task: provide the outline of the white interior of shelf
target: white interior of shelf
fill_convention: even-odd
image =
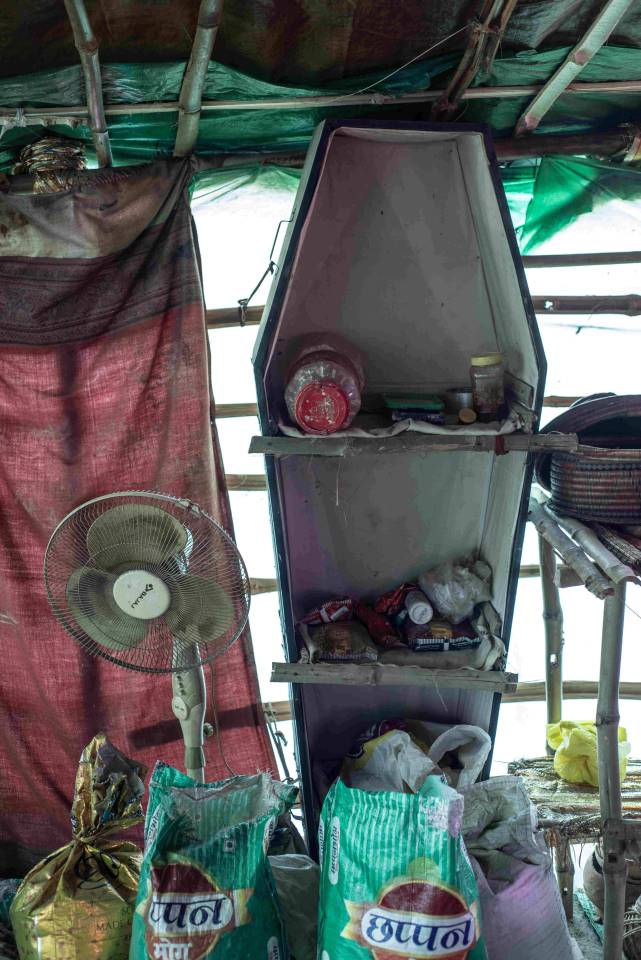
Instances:
[[[269,413],[276,422],[282,410],[283,381],[293,340],[304,332],[336,331],[354,343],[364,355],[367,389],[373,392],[403,389],[429,392],[468,383],[470,355],[500,349],[522,402],[531,403],[539,381],[538,363],[516,270],[503,226],[482,137],[475,133],[338,129],[329,144],[311,206],[300,235],[285,297],[270,336],[264,379]],[[431,566],[468,554],[484,556],[494,570],[496,610],[505,615],[508,578],[526,466],[525,453],[416,452],[397,457],[365,454],[349,458],[290,456],[275,461],[284,524],[293,616],[297,618],[319,602],[333,596],[374,597]],[[316,761],[344,755],[354,737],[375,720],[397,716],[416,716],[489,727],[492,693],[398,687],[379,689],[305,685],[302,693],[311,754]],[[273,285],[258,339],[262,338],[268,320],[274,323]],[[318,160],[312,147],[298,197]],[[296,214],[283,250],[285,258],[297,223]]]

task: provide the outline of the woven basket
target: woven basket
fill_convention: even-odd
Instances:
[[[575,453],[556,452],[551,456],[550,475],[551,507],[555,512],[572,516],[585,520],[598,521],[608,524],[632,525],[641,523],[641,449],[611,449],[581,445]]]

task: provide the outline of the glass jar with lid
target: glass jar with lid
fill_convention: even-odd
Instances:
[[[478,421],[486,423],[496,421],[504,418],[506,414],[504,383],[505,371],[502,353],[495,352],[471,357],[470,370],[470,375],[473,398],[473,406],[478,416]]]

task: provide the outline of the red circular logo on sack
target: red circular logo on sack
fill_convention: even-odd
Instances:
[[[157,960],[198,960],[211,950],[223,934],[248,921],[247,903],[252,890],[223,890],[199,866],[185,861],[152,868],[150,872],[151,891],[146,906],[146,940],[148,956]]]
[[[455,889],[419,879],[402,878],[394,881],[380,893],[377,903],[357,903],[346,901],[350,919],[341,936],[355,941],[369,949],[377,960],[406,960],[420,958],[446,958],[450,960],[464,960],[477,941],[477,924],[475,912]]]

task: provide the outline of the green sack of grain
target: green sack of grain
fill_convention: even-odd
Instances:
[[[273,781],[268,775],[241,776],[213,784],[200,785],[178,771],[159,762],[152,777],[145,828],[145,849],[133,924],[130,960],[241,960],[287,960],[287,949],[266,850],[280,814],[294,803],[296,788]]]
[[[421,958],[447,958],[451,960],[487,960],[481,936],[479,905],[475,878],[460,835],[463,798],[435,776],[429,776],[417,794],[386,791],[368,792],[348,787],[340,779],[331,787],[323,806],[320,828],[321,864],[321,888],[319,910],[319,960],[417,960]]]

